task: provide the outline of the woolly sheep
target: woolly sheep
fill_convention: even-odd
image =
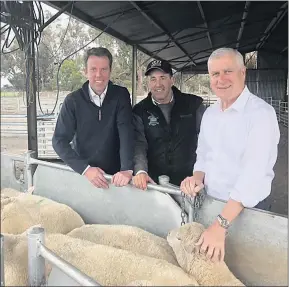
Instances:
[[[185,285],[198,286],[196,280],[183,271],[181,268],[162,260],[149,257],[128,251],[119,249],[109,246],[96,244],[89,241],[71,237],[61,234],[46,234],[45,239],[45,246],[89,276],[104,286],[120,286],[136,284],[140,286],[160,285],[165,286],[183,286]],[[5,282],[6,286],[27,286],[27,239],[23,234],[19,235],[4,234]],[[48,266],[47,270],[51,270]]]
[[[174,251],[179,265],[189,274],[195,277],[198,283],[202,286],[244,286],[230,271],[225,262],[220,262],[214,263],[210,260],[206,258],[205,254],[199,253],[199,248],[194,245],[199,239],[202,233],[205,229],[203,225],[198,223],[190,223],[182,226],[169,232],[167,239]]]
[[[166,240],[160,237],[150,233],[140,228],[132,226],[122,225],[109,225],[94,224],[90,225],[84,225],[71,231],[71,232],[67,234],[69,236],[86,240],[99,244],[104,245],[108,245],[113,247],[131,251],[144,255],[156,258],[165,260],[173,264],[178,266],[174,253],[172,249]]]
[[[19,235],[7,234],[3,233],[4,239],[4,243],[3,247],[4,251],[4,272],[5,286],[28,286],[28,282],[27,259],[27,240],[25,235]]]
[[[99,244],[95,244],[85,240],[71,237],[66,235],[58,234],[51,235],[47,234],[47,247],[91,277],[104,286],[123,286],[137,280],[151,281],[154,286],[182,286],[187,285],[198,286],[197,281],[180,268],[164,260],[153,258],[129,251]],[[88,247],[87,243],[90,243]],[[90,244],[94,244],[92,247]]]
[[[147,280],[138,280],[134,281],[130,283],[127,285],[125,286],[154,286],[152,282]]]
[[[1,197],[1,233],[19,234],[24,232],[29,227],[39,224],[44,227],[47,232],[56,233],[61,233],[65,234],[78,227],[84,225],[82,218],[68,206],[37,195],[24,194],[16,197],[10,197],[3,199]]]
[[[3,188],[5,189],[1,189],[1,199],[5,199],[7,198],[14,197],[24,194],[23,192],[20,192],[14,189],[10,188]]]

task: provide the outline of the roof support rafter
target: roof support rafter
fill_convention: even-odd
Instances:
[[[288,8],[288,2],[287,2],[282,5],[277,13],[278,14],[274,17],[265,30],[259,42],[256,46],[256,50],[258,50],[263,47],[263,46],[272,33],[278,25],[280,22],[288,12],[287,6]]]
[[[109,26],[108,29],[106,24],[96,20],[90,16],[89,16],[74,6],[73,10],[71,14],[73,16],[85,22],[86,24],[103,31],[105,28],[107,33],[116,38],[130,45],[131,45],[135,44],[128,38],[124,36]],[[53,2],[49,2],[49,6],[55,7],[57,9],[61,9],[69,2],[65,1],[58,1],[56,6]],[[153,56],[151,52],[144,48],[136,44],[138,50],[150,56]],[[159,60],[163,60],[161,58],[155,55],[154,56],[154,57]]]
[[[256,44],[257,40],[256,41],[256,37],[253,36],[248,38],[245,40],[250,41],[250,42],[246,44],[239,47],[239,48],[250,45]],[[212,48],[209,48],[202,50],[192,53],[191,56],[194,58],[199,54],[204,52],[208,52],[209,53],[213,51],[213,49]],[[184,57],[182,56],[180,57],[178,57],[167,60],[169,61],[178,60]],[[236,41],[231,41],[233,42],[226,43],[226,46],[232,45],[236,44]],[[216,47],[214,48],[216,49],[224,47],[224,44]],[[198,60],[197,59],[193,59],[196,60]],[[254,41],[251,41],[252,40]]]
[[[288,46],[287,46],[283,49],[282,50],[280,53],[282,53],[286,51],[287,49],[288,51]]]
[[[205,16],[202,6],[200,1],[197,1],[197,4],[202,18],[204,22],[204,25],[207,30],[206,34],[211,48],[213,48],[213,46],[210,34],[208,27],[208,26]]]
[[[156,20],[141,8],[139,4],[133,1],[129,2],[141,13],[144,17],[156,27],[160,30],[166,33],[169,38],[175,45],[177,47],[190,59],[193,65],[196,65],[192,58],[189,54],[179,43],[170,32],[165,29],[161,24],[156,22]]]
[[[73,5],[73,0],[72,2],[68,2],[65,6],[54,15],[46,22],[39,28],[39,30],[41,33],[44,29],[45,28],[57,18],[65,12]]]
[[[246,1],[243,14],[242,16],[242,20],[238,34],[237,38],[236,49],[240,48],[239,47],[242,36],[244,29],[244,27],[246,23],[248,15],[249,8],[251,3],[249,2],[251,1]]]

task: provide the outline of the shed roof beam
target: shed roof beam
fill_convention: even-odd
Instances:
[[[212,42],[210,34],[208,27],[208,26],[205,16],[202,6],[200,1],[197,1],[197,4],[202,18],[204,22],[204,25],[207,30],[206,33],[209,43],[211,47],[212,49],[213,47]]]
[[[238,49],[240,44],[241,39],[243,34],[244,28],[247,20],[249,8],[251,3],[249,2],[251,1],[246,1],[243,14],[242,16],[242,20],[238,34],[237,38],[236,49]]]
[[[166,33],[169,38],[175,45],[177,47],[191,60],[193,65],[197,65],[196,64],[193,60],[193,59],[189,54],[178,42],[171,34],[171,33],[164,28],[161,24],[157,23],[155,19],[153,19],[153,17],[149,15],[148,14],[147,12],[143,11],[139,4],[133,1],[129,2],[141,13],[144,17],[156,27],[162,31]]]
[[[259,50],[265,44],[266,40],[267,40],[278,25],[280,22],[288,12],[288,2],[287,2],[282,5],[277,13],[278,14],[274,17],[265,30],[259,42],[256,46],[256,50]]]
[[[287,49],[288,51],[288,46],[287,46],[279,53],[282,53],[286,51]]]
[[[74,2],[73,1],[68,3],[65,6],[54,15],[40,27],[39,30],[41,32],[51,23],[57,18],[61,15],[68,10],[69,7],[73,5]]]

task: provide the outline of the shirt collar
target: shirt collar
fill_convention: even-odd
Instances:
[[[233,109],[239,112],[242,112],[244,109],[250,94],[250,92],[246,85],[245,87],[240,95],[237,99],[227,110],[229,110]],[[221,101],[219,98],[218,103],[219,103],[219,107],[221,110]]]
[[[101,95],[97,95],[93,90],[90,85],[90,83],[88,86],[90,98],[92,99],[92,98],[100,96],[100,97],[102,100],[105,96],[107,92],[108,86],[108,84],[105,89]]]
[[[151,97],[152,101],[154,105],[159,105],[162,103],[157,102],[153,97],[152,95]],[[169,103],[173,102],[174,98],[173,92],[172,91],[172,95],[171,99]]]

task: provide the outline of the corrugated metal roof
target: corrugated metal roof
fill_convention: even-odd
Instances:
[[[156,58],[168,60],[176,70],[190,71],[200,69],[206,62],[212,50],[223,46],[237,48],[242,54],[256,50],[282,54],[287,58],[288,46],[288,1],[230,1],[226,2],[198,1],[118,1],[75,1],[72,13],[75,17],[97,28],[102,30],[114,20],[119,17],[105,32],[120,39],[129,44],[134,44],[142,51]],[[57,8],[62,8],[70,2],[66,1],[46,1],[45,3]],[[67,14],[72,10],[67,7]]]

